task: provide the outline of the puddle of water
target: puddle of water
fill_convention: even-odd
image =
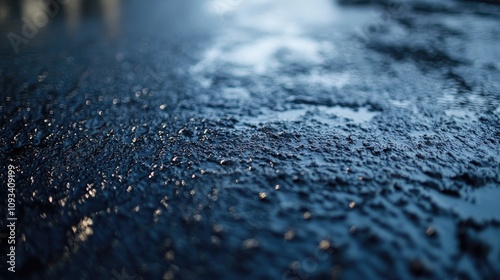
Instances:
[[[222,23],[221,30],[217,43],[208,49],[199,62],[190,70],[195,74],[216,72],[221,67],[235,75],[265,74],[280,67],[284,63],[303,62],[315,65],[319,65],[325,61],[325,57],[333,58],[339,54],[332,42],[310,37],[318,29],[328,27],[332,34],[340,32],[347,22],[353,21],[346,17],[334,1],[326,0],[311,0],[306,4],[299,0],[265,0],[246,2],[239,0],[213,0],[208,2],[207,10],[220,17]],[[285,54],[284,59],[278,59],[277,54],[281,56]]]
[[[224,21],[229,21],[238,27],[276,33],[299,33],[303,31],[304,26],[311,26],[328,24],[333,22],[339,18],[339,12],[333,1],[325,0],[311,0],[306,4],[300,0],[257,0],[253,1],[233,0],[213,0],[208,2],[208,11],[213,13]]]
[[[468,194],[465,200],[462,198],[454,198],[438,193],[433,193],[430,197],[444,209],[448,209],[454,212],[464,219],[468,219],[470,218],[479,221],[486,221],[491,220],[500,221],[500,213],[498,210],[498,201],[500,201],[500,189],[485,187],[483,188],[475,189]]]
[[[463,120],[478,120],[478,114],[486,113],[488,111],[496,114],[499,107],[497,107],[500,100],[495,95],[481,94],[474,92],[460,92],[455,84],[445,88],[442,96],[438,98],[437,103],[443,108],[446,115],[452,117]],[[492,110],[492,107],[497,109]]]
[[[449,110],[445,110],[445,114],[450,117],[455,117],[460,119],[477,120],[478,120],[478,118],[475,113],[469,110],[465,109],[447,109]]]
[[[250,92],[244,88],[238,87],[234,87],[236,88],[225,88],[221,91],[222,93],[222,97],[226,99],[233,100],[237,100],[246,99],[250,98]]]
[[[474,61],[478,64],[491,63],[496,64],[500,55],[500,49],[498,46],[498,35],[497,31],[498,23],[498,19],[491,17],[479,17],[476,15],[469,15],[465,14],[460,17],[449,17],[445,18],[444,23],[453,29],[462,30],[464,25],[467,25],[467,34],[468,40],[461,43],[460,47],[464,50],[465,57]]]
[[[192,74],[205,73],[211,73],[222,67],[227,70],[230,70],[232,75],[239,76],[243,76],[251,74],[264,74],[269,71],[277,69],[284,62],[277,58],[277,55],[285,54],[286,63],[300,62],[316,65],[323,63],[325,55],[334,53],[333,47],[330,43],[300,36],[280,35],[274,36],[262,36],[250,42],[246,41],[223,42],[209,49],[198,63],[191,68]]]
[[[390,103],[396,107],[402,108],[406,108],[412,104],[410,100],[391,100],[393,99],[389,100]]]
[[[362,107],[355,109],[345,107],[335,106],[333,107],[319,106],[325,113],[339,117],[348,119],[353,121],[357,123],[368,122],[379,113],[370,111],[366,108]]]
[[[292,88],[296,85],[314,85],[322,87],[327,89],[334,88],[340,89],[352,82],[352,74],[345,72],[341,73],[329,72],[325,72],[313,70],[307,74],[298,75],[291,77],[285,76],[280,79],[280,81],[284,86],[288,88]]]
[[[299,108],[286,110],[281,112],[268,110],[264,111],[261,115],[243,120],[244,123],[255,125],[272,122],[283,121],[289,121],[314,120],[326,124],[332,125],[337,124],[341,124],[349,122],[354,123],[360,123],[367,122],[374,118],[379,113],[368,110],[366,107],[360,107],[356,109],[338,106],[331,106],[333,107],[318,105],[320,106],[310,105],[306,105]]]
[[[281,64],[276,58],[278,53],[283,52],[287,54],[289,62],[295,61],[300,62],[305,62],[319,64],[323,61],[322,54],[331,51],[332,47],[327,43],[303,37],[293,36],[268,36],[260,39],[254,42],[251,42],[237,46],[228,51],[223,57],[224,61],[229,64],[250,67],[252,71],[258,74],[263,74],[269,69],[275,68]]]

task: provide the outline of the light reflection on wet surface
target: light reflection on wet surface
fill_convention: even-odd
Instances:
[[[340,6],[334,1],[316,0],[305,5],[300,1],[257,1],[253,2],[212,0],[194,9],[181,3],[148,5],[119,0],[101,1],[94,6],[80,0],[66,2],[55,7],[49,1],[47,5],[35,0],[24,0],[15,4],[3,2],[0,8],[0,20],[12,23],[6,25],[8,31],[21,35],[25,24],[21,19],[31,18],[36,27],[32,30],[29,25],[26,30],[34,39],[29,38],[27,45],[51,41],[63,17],[65,27],[73,34],[83,29],[100,30],[108,37],[137,38],[141,30],[165,31],[165,36],[170,36],[174,30],[196,30],[213,34],[214,38],[201,50],[196,62],[186,69],[203,88],[210,88],[213,83],[213,76],[222,69],[234,78],[259,75],[272,77],[280,83],[295,83],[302,80],[302,84],[320,85],[327,89],[332,87],[341,88],[350,83],[354,83],[361,77],[350,69],[325,74],[315,69],[350,55],[344,45],[346,32],[355,34],[378,15],[373,11],[362,7],[357,8]],[[485,88],[483,92],[464,93],[452,86],[444,89],[438,100],[447,116],[477,120],[476,113],[498,113],[500,106],[498,95],[490,93],[496,89]],[[495,21],[487,19],[476,21],[470,17],[465,19],[472,24],[471,35],[482,39],[473,40],[466,48],[466,54],[478,63],[496,64],[493,59],[497,50],[490,42],[495,42],[493,33],[487,27],[492,25]],[[283,68],[292,64],[304,65],[313,71],[292,77],[287,73],[280,74]],[[226,98],[252,98],[252,94],[244,93],[248,88],[238,92],[222,89]],[[456,18],[450,18],[445,21],[447,28],[457,28]],[[97,28],[91,21],[96,18],[100,20],[105,28]],[[399,100],[395,106],[400,107],[411,100]],[[6,52],[14,47],[4,44],[3,48]],[[394,37],[403,36],[398,34],[405,31],[394,32]],[[451,45],[455,44],[454,38],[450,37],[449,41]],[[165,17],[166,24],[161,22],[160,17]],[[162,78],[153,70],[157,80]],[[480,51],[481,47],[492,51]],[[478,41],[482,42],[480,47],[476,47]],[[124,55],[117,53],[117,59]],[[327,34],[326,40],[320,39]]]
[[[277,111],[264,111],[258,116],[245,119],[241,122],[255,125],[262,124],[269,122],[275,122],[290,121],[294,122],[308,120],[313,120],[324,124],[333,125],[339,125],[351,122],[358,123],[362,123],[367,122],[377,115],[377,112],[373,112],[364,107],[354,108],[335,106],[329,107],[320,105],[316,106],[308,105],[303,105],[299,108],[286,110],[281,112]]]

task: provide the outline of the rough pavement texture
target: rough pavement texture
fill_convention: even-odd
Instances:
[[[110,39],[96,33],[102,29],[94,16],[85,17],[76,36],[65,36],[64,18],[55,18],[16,56],[8,42],[2,37],[0,64],[1,180],[5,183],[8,163],[16,165],[18,210],[17,276],[1,271],[7,279],[203,279],[451,279],[500,279],[500,8],[497,1],[340,1],[340,5],[327,1],[279,1],[248,4],[232,1],[230,7],[210,13],[196,7],[194,0],[176,4],[123,3],[121,34]],[[10,21],[1,27],[2,34],[20,30],[22,22]],[[6,243],[2,240],[1,262],[5,264]],[[0,217],[6,217],[6,208],[1,206]],[[6,197],[6,187],[0,188],[1,197]]]

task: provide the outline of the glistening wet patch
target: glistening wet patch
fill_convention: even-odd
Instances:
[[[256,116],[243,118],[242,123],[249,125],[256,125],[275,122],[286,122],[309,121],[314,121],[325,124],[332,125],[341,125],[349,123],[356,123],[356,124],[368,122],[380,113],[372,110],[368,107],[356,107],[356,108],[337,106],[311,105],[303,104],[299,107],[296,107],[281,111],[275,111],[268,109],[262,109],[260,114]]]
[[[458,198],[441,194],[436,192],[430,192],[428,195],[440,208],[449,210],[463,219],[472,219],[479,222],[491,221],[500,221],[500,218],[497,214],[497,204],[500,198],[500,190],[493,187],[486,187],[472,190],[467,194],[465,198]]]

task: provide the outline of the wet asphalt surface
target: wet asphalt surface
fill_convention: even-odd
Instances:
[[[16,52],[5,34],[23,32],[20,16],[2,17],[0,55],[0,153],[2,160],[1,180],[6,183],[8,163],[16,167],[16,274],[5,270],[7,239],[1,239],[2,278],[12,279],[500,279],[500,6],[497,1],[347,1],[253,1],[222,1],[202,2],[196,0],[173,3],[116,1],[83,5],[80,16],[62,8]],[[0,9],[16,12],[16,5],[4,0]],[[7,196],[6,187],[1,186],[2,204]],[[1,231],[6,232],[6,219],[0,220]],[[0,217],[6,217],[6,207],[1,206]]]

